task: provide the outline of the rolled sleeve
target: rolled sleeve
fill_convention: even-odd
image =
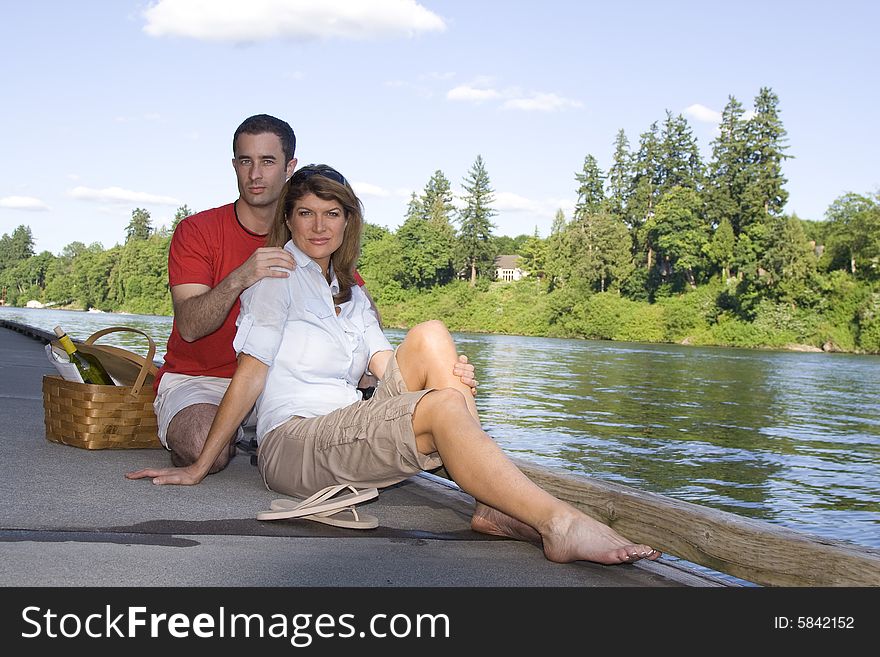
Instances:
[[[284,279],[261,279],[241,294],[241,311],[237,322],[238,328],[232,345],[237,355],[245,353],[259,360],[268,366],[272,365],[281,343],[289,305],[290,296]]]
[[[377,317],[371,308],[367,308],[364,313],[365,328],[364,329],[364,338],[368,353],[368,363],[376,353],[381,351],[392,350],[393,348],[380,327]]]

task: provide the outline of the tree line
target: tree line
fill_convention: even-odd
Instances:
[[[770,88],[761,88],[749,113],[736,98],[730,95],[706,163],[686,118],[670,113],[641,133],[632,148],[623,129],[616,134],[611,164],[604,170],[590,153],[574,176],[578,201],[570,218],[558,209],[549,235],[494,236],[494,193],[485,163],[479,154],[460,184],[464,192],[457,200],[447,175],[437,169],[420,194],[412,193],[402,224],[395,231],[367,223],[359,267],[387,323],[403,327],[433,316],[444,318],[453,330],[495,331],[536,335],[777,347],[792,343],[834,350],[880,353],[880,193],[846,193],[831,204],[821,222],[786,214],[785,161],[791,157],[776,95]],[[47,252],[35,255],[29,228],[22,226],[0,239],[0,281],[6,302],[18,306],[33,298],[45,303],[150,314],[171,314],[167,283],[167,252],[174,226],[192,212],[183,205],[170,228],[153,229],[147,211],[134,209],[124,244],[105,250],[98,244],[71,243],[57,257]],[[497,255],[516,255],[528,278],[514,283],[494,283]]]

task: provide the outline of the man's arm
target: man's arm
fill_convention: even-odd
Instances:
[[[174,315],[178,330],[185,341],[192,342],[212,333],[222,325],[234,304],[244,290],[261,279],[267,277],[287,277],[296,264],[291,254],[281,248],[273,247],[264,247],[256,250],[241,266],[234,270],[214,288],[202,284],[190,283],[176,285],[171,288]]]
[[[152,478],[154,484],[196,485],[208,474],[212,464],[223,449],[227,449],[239,426],[253,406],[264,387],[269,366],[246,354],[241,354],[237,369],[219,406],[199,458],[190,466],[175,468],[149,468],[127,473],[126,477],[130,479]]]

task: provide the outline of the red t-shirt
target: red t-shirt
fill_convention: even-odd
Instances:
[[[237,219],[233,203],[201,212],[180,221],[171,239],[168,261],[169,287],[189,283],[206,285],[213,288],[247,260],[256,249],[265,245],[266,236],[249,232]],[[237,299],[220,328],[210,334],[192,342],[183,341],[174,319],[163,363],[154,382],[157,390],[161,376],[166,372],[232,378],[237,365],[237,359],[232,345],[236,330],[236,322],[240,309],[240,303]],[[356,283],[363,285],[360,275],[355,271]]]

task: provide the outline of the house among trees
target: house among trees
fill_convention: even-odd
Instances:
[[[500,255],[495,258],[494,265],[496,269],[496,280],[515,281],[527,276],[527,272],[523,271],[519,266],[520,256],[516,255]]]

